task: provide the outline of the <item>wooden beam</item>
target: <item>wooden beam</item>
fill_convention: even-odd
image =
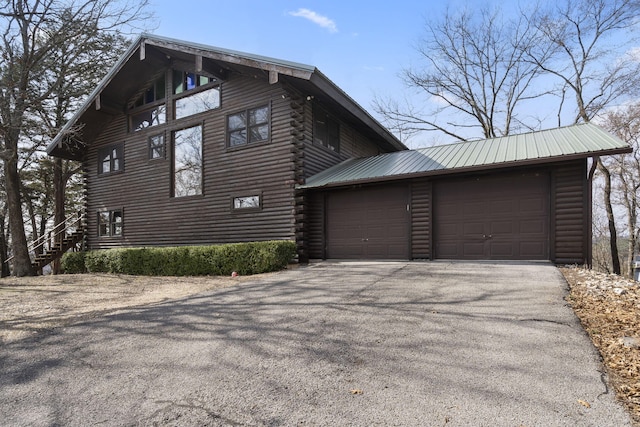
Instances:
[[[95,108],[96,110],[100,110],[101,108],[101,93],[100,93],[96,96],[95,101]]]
[[[273,70],[273,69],[269,71],[269,83],[272,84],[273,84],[277,83],[279,78],[279,74],[277,70]]]
[[[140,44],[140,59],[141,61],[145,60],[146,56],[146,45],[144,39]]]
[[[203,63],[202,59],[203,59],[201,55],[196,55],[195,58],[195,72],[199,73],[202,72],[203,68]]]

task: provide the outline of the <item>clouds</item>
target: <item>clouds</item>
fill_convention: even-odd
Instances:
[[[289,13],[290,16],[299,17],[306,19],[318,25],[323,28],[327,29],[331,33],[337,33],[338,31],[336,24],[333,20],[325,16],[321,15],[314,11],[305,8],[301,8],[296,11],[290,12]]]

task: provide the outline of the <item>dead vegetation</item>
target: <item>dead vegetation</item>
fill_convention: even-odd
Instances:
[[[560,269],[570,286],[568,299],[585,329],[600,352],[618,397],[628,408],[636,426],[640,426],[640,288],[637,282],[614,275],[610,275],[576,267]]]

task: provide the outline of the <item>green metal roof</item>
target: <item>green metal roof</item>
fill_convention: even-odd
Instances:
[[[366,182],[390,180],[417,176],[438,175],[457,172],[553,162],[579,158],[632,152],[631,146],[591,123],[577,125],[490,139],[436,146],[420,149],[389,153],[367,158],[350,159],[309,178],[298,188],[315,188],[348,185]]]

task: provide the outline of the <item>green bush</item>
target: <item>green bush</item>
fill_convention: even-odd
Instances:
[[[61,267],[63,272],[69,274],[78,274],[86,272],[85,262],[85,258],[86,252],[68,252],[63,255],[61,262]]]
[[[234,271],[242,275],[256,274],[284,269],[296,254],[296,244],[291,241],[267,241],[205,246],[166,247],[156,248],[124,248],[84,252],[82,260],[83,269],[79,271],[79,267],[71,268],[81,261],[72,259],[68,262],[73,263],[68,272],[72,273],[82,271],[120,274],[178,276],[217,275],[229,275]]]

